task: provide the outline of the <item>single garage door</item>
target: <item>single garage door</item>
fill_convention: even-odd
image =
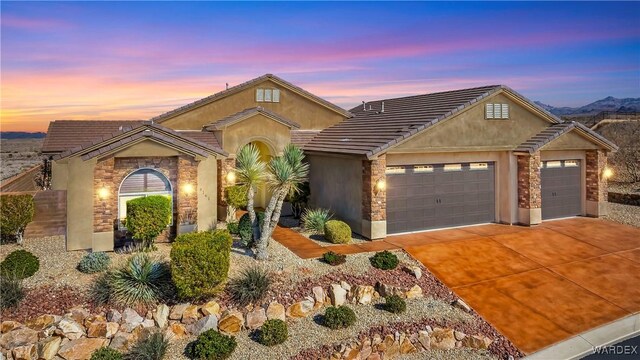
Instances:
[[[581,197],[581,164],[579,160],[565,160],[563,161],[547,161],[543,162],[541,172],[542,220],[580,215],[582,206]]]
[[[494,163],[490,162],[478,163],[436,164],[388,167],[386,172],[387,182],[387,230],[389,234],[491,222],[495,222],[495,188]]]

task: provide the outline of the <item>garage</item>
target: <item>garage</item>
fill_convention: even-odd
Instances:
[[[472,163],[432,164],[400,166],[390,166],[386,168],[387,188],[387,232],[391,234],[493,222],[495,221],[495,164],[490,162]]]
[[[581,163],[579,160],[557,160],[553,161],[544,161],[542,165],[541,174],[542,220],[575,216],[582,214],[581,187],[581,180],[582,176]]]

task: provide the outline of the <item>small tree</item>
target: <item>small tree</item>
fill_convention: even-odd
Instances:
[[[125,225],[135,240],[140,241],[144,249],[148,249],[152,248],[154,240],[170,225],[172,212],[171,201],[168,197],[161,195],[156,195],[133,199],[127,202],[127,215],[125,221]]]
[[[247,192],[247,188],[242,185],[233,185],[235,186],[230,186],[225,189],[225,195],[227,206],[227,223],[232,223],[237,222],[235,211],[239,208],[247,207],[248,199]]]
[[[22,244],[23,240],[24,231],[26,227],[33,219],[35,207],[32,195],[25,194],[27,195],[0,195],[0,231],[3,237],[8,236],[16,237],[15,238],[18,244]]]
[[[300,191],[290,194],[289,194],[285,200],[286,201],[291,203],[292,210],[294,218],[299,219],[307,206],[310,193],[310,187],[309,182],[304,182],[300,187]]]
[[[257,147],[253,144],[247,144],[240,149],[236,161],[237,178],[239,183],[245,186],[247,191],[247,209],[251,222],[253,225],[253,236],[256,241],[259,237],[259,226],[254,207],[254,200],[257,186],[264,181],[266,164],[260,159],[260,153]]]

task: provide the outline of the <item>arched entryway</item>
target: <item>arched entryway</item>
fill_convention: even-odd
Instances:
[[[132,199],[154,195],[163,195],[169,197],[173,201],[173,192],[171,183],[166,176],[157,170],[149,168],[144,168],[134,171],[125,177],[120,186],[118,194],[118,223],[120,228],[123,228],[122,222],[126,217],[127,210],[126,203]]]
[[[264,141],[258,140],[251,141],[246,145],[253,144],[259,150],[261,159],[267,165],[272,158],[275,151],[271,145]],[[263,183],[257,189],[256,195],[254,199],[254,206],[260,208],[266,208],[266,207],[271,195],[267,185]]]

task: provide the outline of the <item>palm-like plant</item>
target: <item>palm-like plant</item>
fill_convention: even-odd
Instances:
[[[282,156],[272,159],[269,164],[268,169],[267,181],[273,192],[273,194],[265,211],[265,218],[262,228],[260,238],[256,245],[256,258],[260,260],[266,260],[268,257],[267,248],[268,242],[277,224],[280,217],[283,203],[287,195],[293,193],[300,191],[301,184],[305,182],[307,178],[309,170],[308,164],[304,162],[304,154],[302,150],[293,144],[289,144],[285,148]]]
[[[238,182],[247,187],[247,210],[253,227],[254,239],[258,238],[259,225],[256,216],[254,205],[254,199],[257,186],[264,181],[266,165],[260,158],[260,153],[257,147],[253,144],[247,144],[240,149],[236,159],[236,169]]]

